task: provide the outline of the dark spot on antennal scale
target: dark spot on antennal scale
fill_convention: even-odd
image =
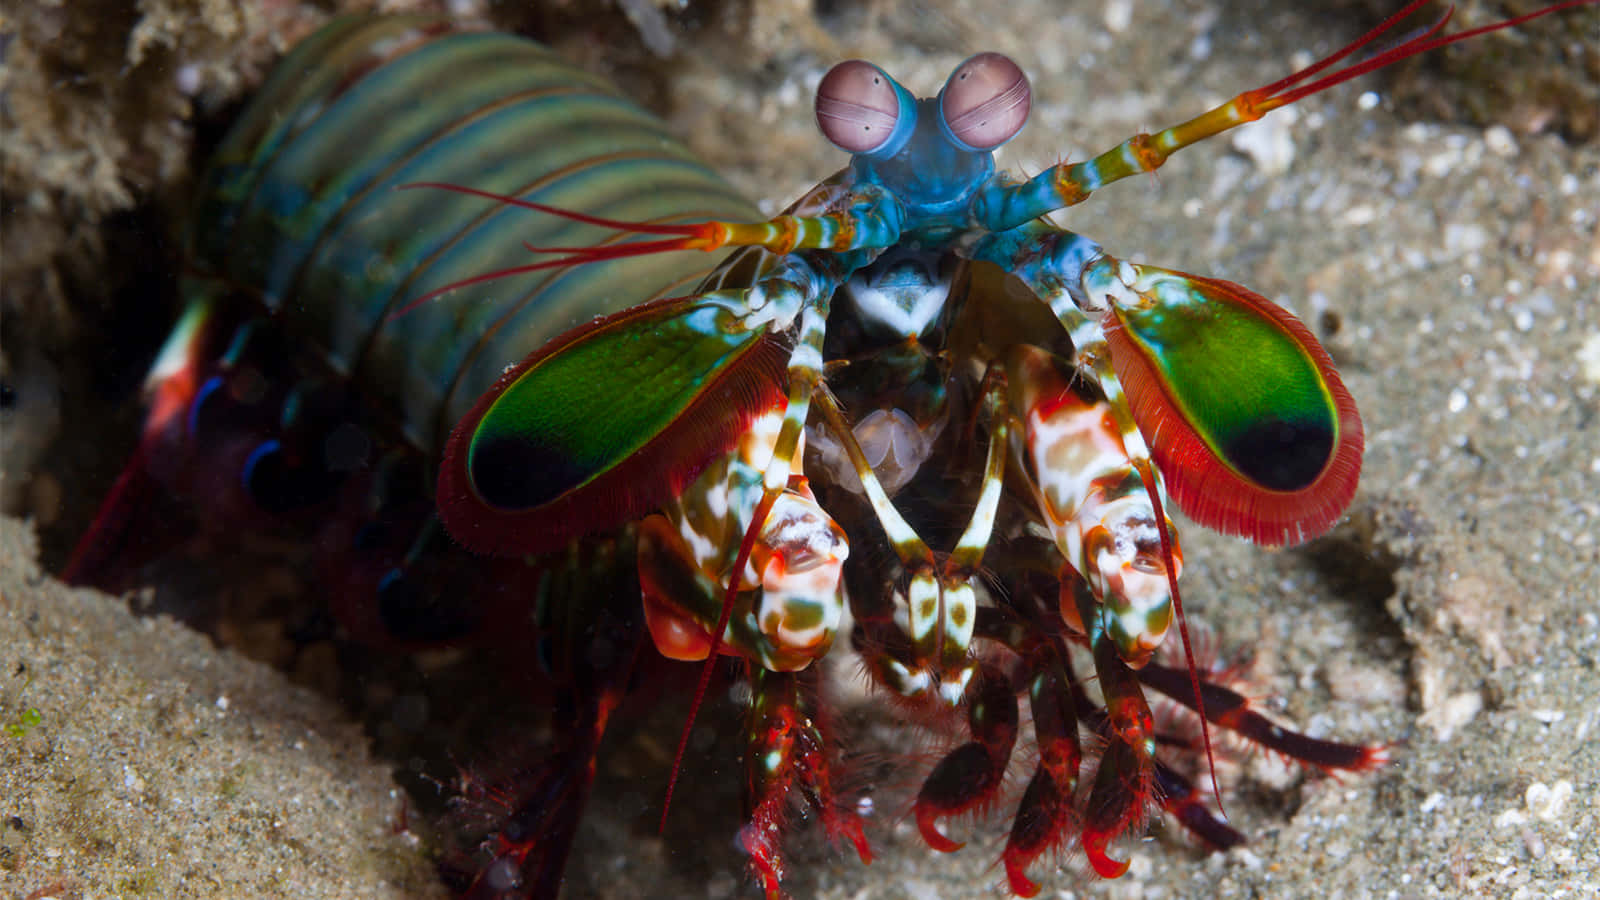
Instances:
[[[1227,445],[1227,458],[1242,473],[1264,488],[1286,492],[1300,490],[1312,484],[1325,468],[1333,452],[1336,437],[1331,429],[1321,423],[1304,423],[1283,419],[1270,419],[1254,425]]]

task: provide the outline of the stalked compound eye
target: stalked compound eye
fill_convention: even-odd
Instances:
[[[862,154],[875,158],[888,158],[902,149],[915,127],[915,101],[908,91],[874,64],[861,60],[849,60],[835,65],[818,84],[816,99],[816,118],[823,135],[835,146],[852,154]]]
[[[1031,105],[1031,90],[1027,77],[1016,63],[1001,53],[988,52],[972,56],[957,67],[947,81],[939,96],[941,125],[947,137],[960,148],[976,152],[992,151],[1013,138],[1025,124]]]

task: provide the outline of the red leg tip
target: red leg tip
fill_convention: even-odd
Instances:
[[[1122,876],[1128,869],[1130,861],[1118,861],[1110,857],[1106,851],[1110,836],[1086,831],[1082,838],[1082,845],[1091,864],[1097,873],[1103,878],[1112,879]]]
[[[1372,771],[1387,765],[1391,760],[1390,745],[1367,745],[1362,748],[1361,759],[1352,767],[1357,771]]]
[[[925,842],[934,850],[947,853],[954,852],[964,847],[964,842],[955,842],[940,832],[937,826],[938,813],[918,803],[915,815],[918,828]]]
[[[873,856],[870,846],[865,834],[861,820],[852,815],[846,821],[840,828],[854,846],[863,864],[868,864],[872,862]]]
[[[1021,898],[1032,898],[1040,892],[1040,885],[1029,878],[1025,872],[1027,860],[1013,859],[1008,853],[1003,860],[1011,892]]]
[[[746,824],[740,831],[737,838],[738,846],[750,855],[750,868],[761,882],[766,900],[782,900],[785,896],[781,888],[783,873],[782,861],[772,844],[762,836],[762,829],[753,822]]]

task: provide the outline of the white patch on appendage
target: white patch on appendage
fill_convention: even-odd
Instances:
[[[746,290],[744,300],[752,312],[759,312],[767,305],[768,297],[765,286],[758,282]]]
[[[709,487],[700,497],[704,507],[711,517],[717,520],[725,520],[728,516],[730,504],[728,486],[724,483],[720,483],[713,487]]]
[[[717,302],[734,312],[745,330],[754,332],[763,329],[776,332],[789,328],[798,316],[807,308],[806,295],[803,289],[795,283],[774,275],[770,275],[750,288],[735,288],[716,291],[702,296],[699,303]],[[815,281],[808,272],[804,274],[807,281]]]
[[[1117,260],[1116,280],[1108,279],[1096,279],[1092,287],[1085,284],[1085,295],[1090,307],[1088,311],[1093,312],[1108,311],[1114,307],[1122,309],[1136,309],[1146,304],[1133,285],[1135,276],[1133,266],[1125,261]]]
[[[869,471],[866,478],[862,479],[863,488],[881,525],[892,543],[901,547],[922,545],[921,539],[912,528],[901,516],[888,497],[876,476]]]
[[[952,677],[947,676],[940,684],[939,689],[940,698],[948,705],[954,707],[958,706],[962,700],[973,673],[973,669],[969,666],[962,669]]]
[[[192,302],[164,344],[141,386],[145,399],[150,402],[150,418],[144,433],[149,434],[165,431],[175,419],[187,413],[191,403],[157,403],[163,387],[168,381],[178,377],[198,360],[200,353],[199,343],[210,306]]]
[[[753,449],[752,468],[758,467],[763,471],[762,486],[763,491],[778,491],[785,488],[791,475],[802,475],[803,471],[805,429],[803,424],[809,410],[809,397],[784,410],[779,427],[770,440],[763,445],[764,449],[757,454]],[[796,443],[786,466],[778,464],[776,457],[777,442],[781,435],[782,428],[788,426],[792,421],[797,433]],[[759,463],[754,460],[759,456]]]
[[[762,487],[752,476],[770,464],[783,420],[783,410],[773,409],[753,419],[732,452],[711,464],[681,496],[663,509],[684,540],[698,569],[712,577],[717,577],[732,560],[744,535],[748,520],[760,498]],[[740,581],[747,585],[756,583],[760,576],[752,565],[747,564]],[[790,470],[797,472],[803,448],[803,436]]]
[[[910,629],[907,597],[903,593],[897,592],[892,599],[894,603],[892,617],[895,628],[904,634],[909,633]]]
[[[986,480],[968,526],[958,542],[958,546],[979,548],[986,547],[993,529],[1003,485],[1000,479]]]
[[[857,289],[851,294],[863,320],[882,326],[884,331],[911,337],[915,337],[924,333],[941,312],[948,296],[947,285],[939,284],[934,289],[921,291],[910,308],[893,301],[909,292],[901,291]]]
[[[1098,405],[1078,408],[1058,407],[1048,420],[1035,412],[1029,413],[1027,424],[1028,443],[1034,460],[1038,483],[1053,530],[1077,519],[1097,480],[1129,469],[1126,453],[1118,436],[1106,427],[1104,406]]]
[[[909,611],[909,634],[919,646],[930,641],[938,622],[939,586],[932,576],[926,573],[921,573],[913,578],[907,590],[907,607]]]
[[[1105,396],[1105,402],[1108,407],[1115,407],[1119,405],[1126,405],[1125,396],[1119,381],[1112,379],[1103,379],[1098,382],[1102,392]],[[1119,438],[1125,438],[1127,433],[1119,431]]]
[[[765,470],[762,483],[764,491],[776,492],[782,490],[787,483],[794,466],[794,462],[803,458],[802,454],[797,450],[787,469],[770,461]]]
[[[784,555],[791,569],[798,571],[809,570],[825,560],[842,561],[848,557],[849,550],[845,535],[808,492],[804,494],[789,491],[778,497],[763,527],[762,538],[764,543]]]
[[[737,449],[738,456],[752,468],[758,470],[764,469],[770,462],[781,430],[785,412],[780,409],[774,409],[761,414],[750,422],[745,433],[741,436]]]
[[[823,366],[823,360],[819,351],[812,345],[801,343],[792,351],[789,361],[790,369],[801,368],[814,372],[821,373]]]
[[[1111,535],[1116,554],[1123,563],[1130,563],[1139,556],[1139,549],[1159,546],[1159,534],[1154,526],[1154,512],[1148,496],[1140,485],[1135,485],[1127,495],[1103,498],[1098,506],[1092,525],[1102,527]]]
[[[966,648],[970,647],[975,623],[977,601],[975,593],[970,584],[964,582],[944,586],[943,593],[945,614],[942,621],[943,631],[946,641],[946,654],[950,652],[951,641],[957,647],[961,648],[964,656]],[[960,619],[960,624],[956,624],[956,619]]]
[[[1131,141],[1125,141],[1121,146],[1121,154],[1124,164],[1133,171],[1143,172],[1151,170],[1133,147]]]
[[[1104,605],[1114,619],[1113,628],[1120,647],[1130,637],[1134,646],[1123,654],[1131,659],[1145,656],[1161,644],[1171,623],[1171,598],[1165,573],[1152,573],[1133,566],[1130,561],[1109,553],[1102,553],[1098,568],[1105,587]]]
[[[720,566],[721,549],[715,542],[692,527],[687,519],[680,519],[679,524],[679,533],[684,539],[697,569],[704,571],[716,571]]]
[[[1103,586],[1102,602],[1115,618],[1119,645],[1130,660],[1146,654],[1161,643],[1171,623],[1172,603],[1165,563],[1160,557],[1160,536],[1148,496],[1142,489],[1106,505],[1100,523],[1112,539],[1101,551],[1094,563],[1098,578]],[[1174,579],[1181,574],[1181,555],[1174,535],[1172,563]]]
[[[172,333],[164,343],[144,382],[144,390],[149,391],[183,371],[197,355],[196,347],[206,316],[201,312],[204,308],[196,305],[187,310]]]
[[[912,698],[922,695],[928,691],[932,683],[931,675],[924,671],[912,671],[896,660],[890,658],[885,660],[885,669],[889,674],[891,683],[898,683],[901,696]]]
[[[824,591],[837,589],[837,578],[829,585],[826,578],[818,577],[813,585],[790,585],[803,588],[799,595],[771,590],[764,591],[756,615],[761,630],[775,648],[787,655],[814,659],[826,651],[833,641],[843,614],[843,603],[830,598]],[[795,627],[791,624],[800,621],[812,623],[803,627]],[[817,593],[810,592],[807,587],[816,589]]]
[[[1081,322],[1075,327],[1069,329],[1069,337],[1074,348],[1106,348],[1105,332],[1099,321],[1088,318],[1080,314]]]

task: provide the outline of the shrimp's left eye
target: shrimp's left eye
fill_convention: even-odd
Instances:
[[[1026,75],[1014,61],[999,53],[987,52],[970,57],[953,71],[939,95],[941,125],[947,137],[960,148],[971,151],[992,151],[1013,138],[1025,124],[1031,105],[1031,89]]]
[[[879,67],[863,60],[849,60],[836,65],[824,76],[817,89],[815,113],[819,128],[830,142],[846,152],[884,159],[898,153],[905,145],[914,129],[916,116],[915,101],[907,91]]]

